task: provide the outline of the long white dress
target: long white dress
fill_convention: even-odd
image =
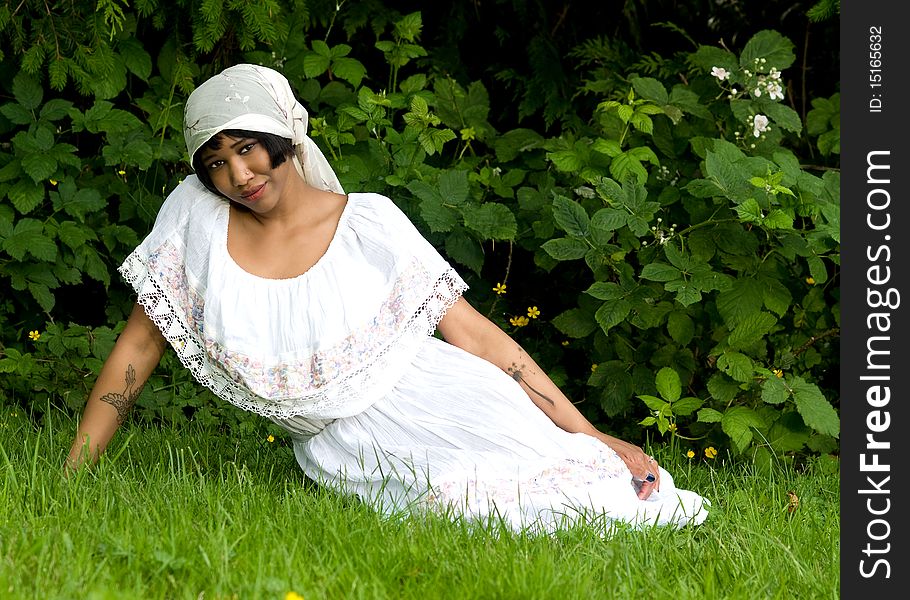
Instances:
[[[291,279],[265,279],[243,271],[227,253],[228,205],[189,176],[171,193],[160,211],[153,230],[120,267],[121,274],[133,286],[142,305],[196,379],[227,401],[268,418],[289,430],[298,462],[309,478],[345,493],[357,496],[389,515],[430,509],[475,521],[495,520],[517,531],[548,533],[580,521],[607,529],[619,522],[634,526],[699,524],[706,518],[708,501],[696,493],[676,488],[669,473],[661,469],[661,490],[639,501],[627,467],[614,451],[590,435],[564,432],[536,407],[517,382],[494,365],[433,336],[437,323],[468,286],[388,198],[375,194],[351,194],[325,255],[307,272]]]

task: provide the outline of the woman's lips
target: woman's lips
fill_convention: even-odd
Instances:
[[[266,184],[264,183],[253,188],[248,192],[242,194],[241,197],[244,201],[254,201],[259,199],[262,195],[264,191]]]

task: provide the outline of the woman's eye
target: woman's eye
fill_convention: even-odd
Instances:
[[[244,154],[250,151],[255,145],[255,143],[251,143],[242,147],[241,151],[239,153]]]
[[[219,160],[220,161],[214,161],[210,163],[209,162],[208,168],[209,170],[213,170],[219,167],[224,162]]]

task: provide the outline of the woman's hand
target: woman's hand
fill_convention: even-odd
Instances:
[[[660,473],[656,460],[647,454],[639,447],[633,444],[605,434],[600,434],[600,439],[618,454],[627,466],[638,489],[638,497],[643,500],[648,498],[654,489],[659,491]]]

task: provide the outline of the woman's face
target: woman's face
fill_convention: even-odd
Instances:
[[[258,213],[268,212],[277,204],[287,187],[290,172],[295,172],[291,167],[290,161],[286,161],[273,169],[270,154],[256,138],[234,138],[219,133],[220,148],[216,150],[206,147],[201,150],[200,159],[216,189],[229,199]]]

